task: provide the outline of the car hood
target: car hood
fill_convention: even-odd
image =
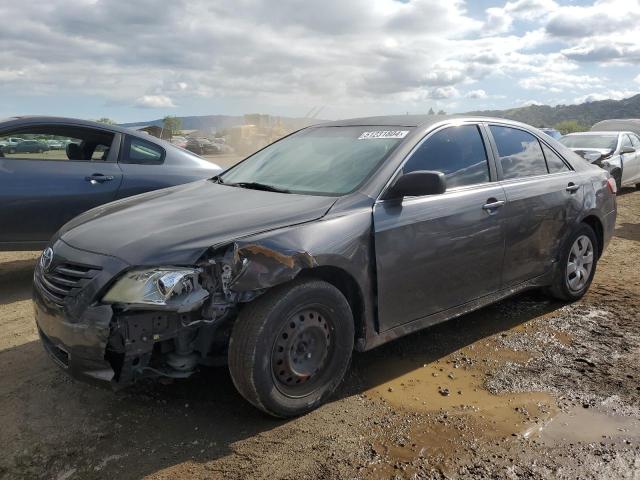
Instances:
[[[602,157],[610,155],[613,152],[609,149],[587,148],[571,148],[571,150],[582,157],[588,161],[593,162],[602,158]]]
[[[246,189],[221,185],[206,180],[155,191],[107,204],[84,213],[64,226],[58,234],[63,241],[73,247],[97,253],[115,256],[133,265],[190,264],[196,261],[207,248],[253,234],[315,220],[323,216],[335,202],[335,197],[287,194]]]

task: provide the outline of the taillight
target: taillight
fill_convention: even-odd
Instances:
[[[609,177],[607,180],[607,185],[610,192],[611,193],[615,195],[617,192],[617,185],[615,180],[613,177]]]

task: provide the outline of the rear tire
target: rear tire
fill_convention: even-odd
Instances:
[[[350,362],[354,339],[354,325],[352,311],[346,299],[338,289],[326,282],[313,279],[295,281],[275,288],[244,307],[235,322],[230,339],[228,356],[230,373],[237,390],[247,401],[268,414],[278,417],[291,417],[301,415],[318,407],[332,394],[342,380]]]
[[[563,246],[553,283],[548,289],[549,294],[559,300],[572,302],[581,298],[588,290],[596,270],[598,258],[598,240],[594,231],[589,225],[582,223],[569,237]]]

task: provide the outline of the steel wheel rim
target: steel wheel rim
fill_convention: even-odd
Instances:
[[[274,343],[271,359],[271,366],[275,385],[280,392],[289,397],[302,397],[310,394],[322,385],[322,375],[329,360],[334,347],[332,322],[330,318],[317,308],[307,308],[290,316],[278,333]]]
[[[575,292],[582,290],[586,285],[590,277],[593,268],[594,254],[593,244],[590,238],[585,235],[580,235],[574,242],[571,248],[566,268],[566,280],[568,288]]]

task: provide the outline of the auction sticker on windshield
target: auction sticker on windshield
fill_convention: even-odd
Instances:
[[[405,138],[409,131],[403,130],[395,130],[391,131],[371,131],[363,132],[357,139],[384,139],[388,138],[393,139],[400,139]]]

